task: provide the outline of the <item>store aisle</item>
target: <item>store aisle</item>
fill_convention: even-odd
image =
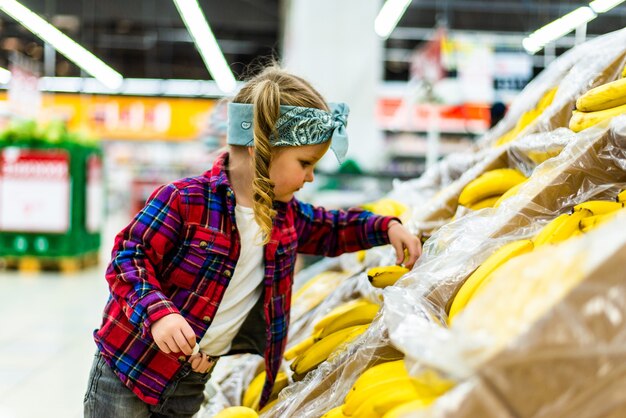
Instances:
[[[107,296],[106,285],[103,276],[104,266],[65,276],[48,273],[27,276],[12,272],[0,272],[0,292],[2,302],[0,306],[0,418],[31,418],[40,417],[77,418],[82,417],[82,401],[90,364],[96,347],[90,333],[98,325],[102,308]]]

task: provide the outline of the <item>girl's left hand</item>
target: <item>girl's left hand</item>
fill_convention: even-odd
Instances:
[[[192,370],[199,373],[207,373],[212,367],[215,361],[209,356],[204,353],[200,352],[193,355],[188,360],[191,364]]]
[[[422,250],[421,242],[416,236],[412,234],[400,223],[394,220],[390,224],[388,230],[388,235],[390,243],[396,251],[396,264],[401,264],[404,262],[405,267],[411,269],[419,257],[421,256]],[[405,248],[408,253],[408,259],[405,261]]]

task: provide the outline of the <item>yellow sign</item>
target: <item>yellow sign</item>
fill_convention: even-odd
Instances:
[[[194,140],[203,132],[208,121],[209,114],[215,103],[213,99],[171,98],[153,97],[139,97],[45,93],[43,97],[43,107],[47,118],[61,118],[67,121],[69,130],[86,130],[91,134],[102,139],[165,140]]]

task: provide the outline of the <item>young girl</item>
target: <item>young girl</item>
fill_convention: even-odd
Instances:
[[[304,80],[271,66],[247,83],[229,106],[228,152],[220,155],[211,169],[201,176],[177,181],[157,189],[130,224],[117,235],[106,277],[110,287],[110,297],[106,305],[101,326],[94,334],[98,350],[94,360],[84,401],[85,417],[190,417],[198,411],[203,401],[204,388],[217,358],[222,355],[245,352],[258,353],[264,357],[267,376],[261,399],[261,406],[267,402],[282,359],[287,337],[295,258],[296,252],[332,256],[391,243],[397,254],[397,262],[412,266],[421,253],[420,241],[405,229],[396,218],[381,217],[362,210],[328,210],[298,201],[293,195],[307,182],[313,182],[315,165],[330,147],[341,161],[347,149],[346,125],[348,110],[344,104],[329,107],[316,90]]]

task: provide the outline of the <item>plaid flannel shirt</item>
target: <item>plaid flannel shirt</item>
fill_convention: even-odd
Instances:
[[[167,354],[159,350],[150,333],[150,325],[168,314],[179,313],[186,319],[200,340],[214,318],[237,262],[241,248],[234,215],[235,198],[226,174],[228,153],[218,156],[212,168],[201,176],[180,180],[157,189],[131,223],[117,235],[106,275],[111,294],[105,307],[101,328],[94,330],[94,338],[103,357],[126,386],[147,404],[157,404],[187,358],[180,354]],[[294,199],[287,203],[275,202],[277,213],[269,242],[264,249],[264,307],[266,343],[264,356],[267,376],[261,399],[261,406],[267,402],[281,362],[287,339],[294,267],[296,252],[332,256],[388,243],[387,228],[391,218],[378,216],[362,210],[326,210]]]

